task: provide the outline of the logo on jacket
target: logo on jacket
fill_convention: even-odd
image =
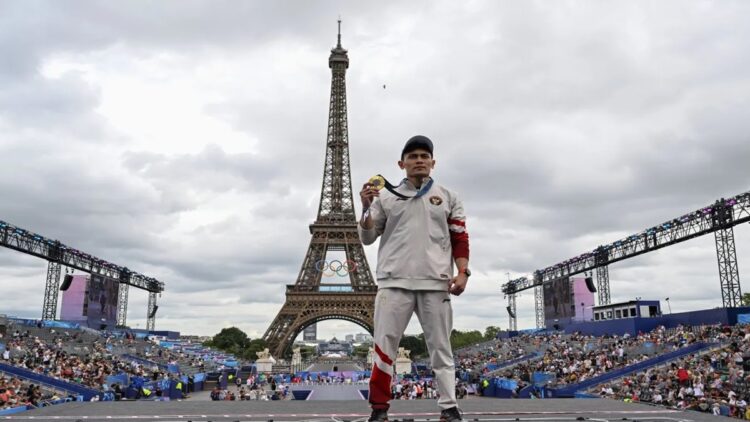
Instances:
[[[437,206],[441,205],[443,201],[442,198],[441,198],[437,196],[431,196],[429,199],[430,203],[436,206]]]

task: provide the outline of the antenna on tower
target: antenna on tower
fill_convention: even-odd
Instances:
[[[342,21],[340,16],[339,15],[338,22],[338,39],[337,48],[341,48],[341,23]]]

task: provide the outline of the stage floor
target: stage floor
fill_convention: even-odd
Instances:
[[[213,402],[188,400],[165,402],[116,402],[70,403],[29,411],[16,416],[2,416],[0,420],[119,421],[269,421],[345,421],[366,420],[369,414],[366,401],[277,401]],[[576,420],[662,422],[678,421],[689,422],[716,421],[724,418],[702,413],[676,411],[640,404],[632,404],[602,399],[556,399],[534,400],[473,399],[460,402],[465,421],[572,421]],[[435,402],[430,400],[394,401],[390,413],[390,421],[435,421],[440,416]]]

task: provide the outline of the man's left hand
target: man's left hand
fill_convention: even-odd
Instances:
[[[461,295],[464,291],[466,287],[468,280],[468,276],[465,274],[459,274],[453,278],[450,283],[449,288],[449,293],[457,296]]]

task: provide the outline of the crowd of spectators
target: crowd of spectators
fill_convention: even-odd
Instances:
[[[16,330],[7,340],[3,357],[4,362],[18,367],[27,369],[53,378],[72,382],[100,390],[112,387],[106,385],[106,377],[122,373],[135,376],[159,378],[166,375],[156,367],[148,368],[138,363],[121,360],[107,350],[104,339],[83,347],[83,354],[73,354],[64,350],[66,344],[74,340],[78,333],[63,332],[59,333],[51,332],[54,336],[51,341],[43,341],[37,336],[30,335],[28,331],[23,332]]]
[[[537,350],[539,354],[536,358],[525,360],[493,372],[484,371],[486,376],[513,380],[522,386],[532,383],[534,373],[543,373],[547,380],[547,387],[558,387],[588,380],[613,370],[635,364],[651,357],[684,347],[697,341],[721,341],[708,330],[695,332],[687,327],[679,327],[670,331],[661,326],[647,333],[640,333],[636,336],[606,336],[598,337],[576,333],[571,335],[553,333],[549,334],[519,336],[511,340],[504,354],[497,353],[494,362],[500,363],[523,355],[524,351]],[[488,351],[481,357],[488,358],[492,351]],[[463,359],[471,364],[475,359]],[[463,358],[458,354],[457,359]]]
[[[39,407],[45,403],[50,403],[66,398],[63,394],[59,394],[55,390],[44,389],[39,385],[34,384],[16,377],[10,377],[0,376],[0,410],[22,406]]]
[[[517,337],[501,341],[495,340],[461,350],[457,350],[454,357],[456,368],[460,373],[471,373],[486,374],[490,372],[491,368],[503,362],[510,361],[528,354],[526,350],[523,346],[523,342],[529,339],[528,335],[521,338]]]
[[[750,326],[715,326],[658,328],[635,336],[609,336],[597,337],[579,334],[565,335],[557,333],[523,335],[508,339],[488,342],[456,351],[457,397],[465,397],[472,388],[465,383],[478,384],[480,393],[483,384],[479,377],[496,377],[516,381],[519,390],[533,382],[535,372],[547,375],[547,387],[559,387],[591,379],[606,373],[697,342],[715,343],[711,351],[688,356],[628,377],[596,387],[591,391],[600,396],[619,400],[645,402],[681,409],[687,409],[724,415],[750,420],[750,367]],[[132,337],[100,336],[96,341],[80,342],[81,331],[52,330],[42,339],[26,330],[16,330],[2,338],[5,347],[1,361],[45,375],[122,396],[122,391],[118,385],[107,385],[107,376],[121,374],[153,380],[167,379],[169,375],[163,365],[177,364],[203,371],[206,363],[201,357],[154,346],[139,349],[137,355],[160,364],[148,365],[123,358],[111,351],[113,347],[132,347],[136,341]],[[216,388],[209,393],[212,400],[283,400],[292,398],[287,384],[276,385],[276,378],[250,375],[242,383],[238,377],[232,380],[233,388]],[[55,392],[16,378],[0,378],[0,409],[22,405],[37,406],[41,403],[61,399]],[[439,395],[434,381],[427,377],[394,379],[393,398],[399,400],[438,399]],[[322,377],[318,383],[335,383],[346,382],[342,377]],[[527,356],[535,352],[534,356],[503,368],[503,364]],[[292,383],[310,383],[310,378],[292,378]],[[77,344],[82,353],[71,353],[69,344]],[[475,375],[469,379],[461,376],[468,373]]]
[[[264,401],[287,400],[292,398],[289,386],[283,383],[277,384],[275,378],[271,376],[267,377],[263,374],[257,376],[253,375],[249,375],[244,382],[240,377],[233,377],[233,381],[236,388],[236,392],[229,388],[223,389],[218,385],[210,392],[210,397],[212,401],[259,400]]]
[[[747,404],[750,399],[750,368],[747,363],[750,358],[750,326],[716,326],[703,327],[699,330],[691,331],[684,329],[678,334],[688,341],[692,339],[717,343],[717,347],[705,353],[692,354],[662,366],[652,368],[628,377],[596,387],[593,391],[603,397],[635,402],[642,402],[665,406],[672,408],[692,410],[750,420],[750,409]]]

